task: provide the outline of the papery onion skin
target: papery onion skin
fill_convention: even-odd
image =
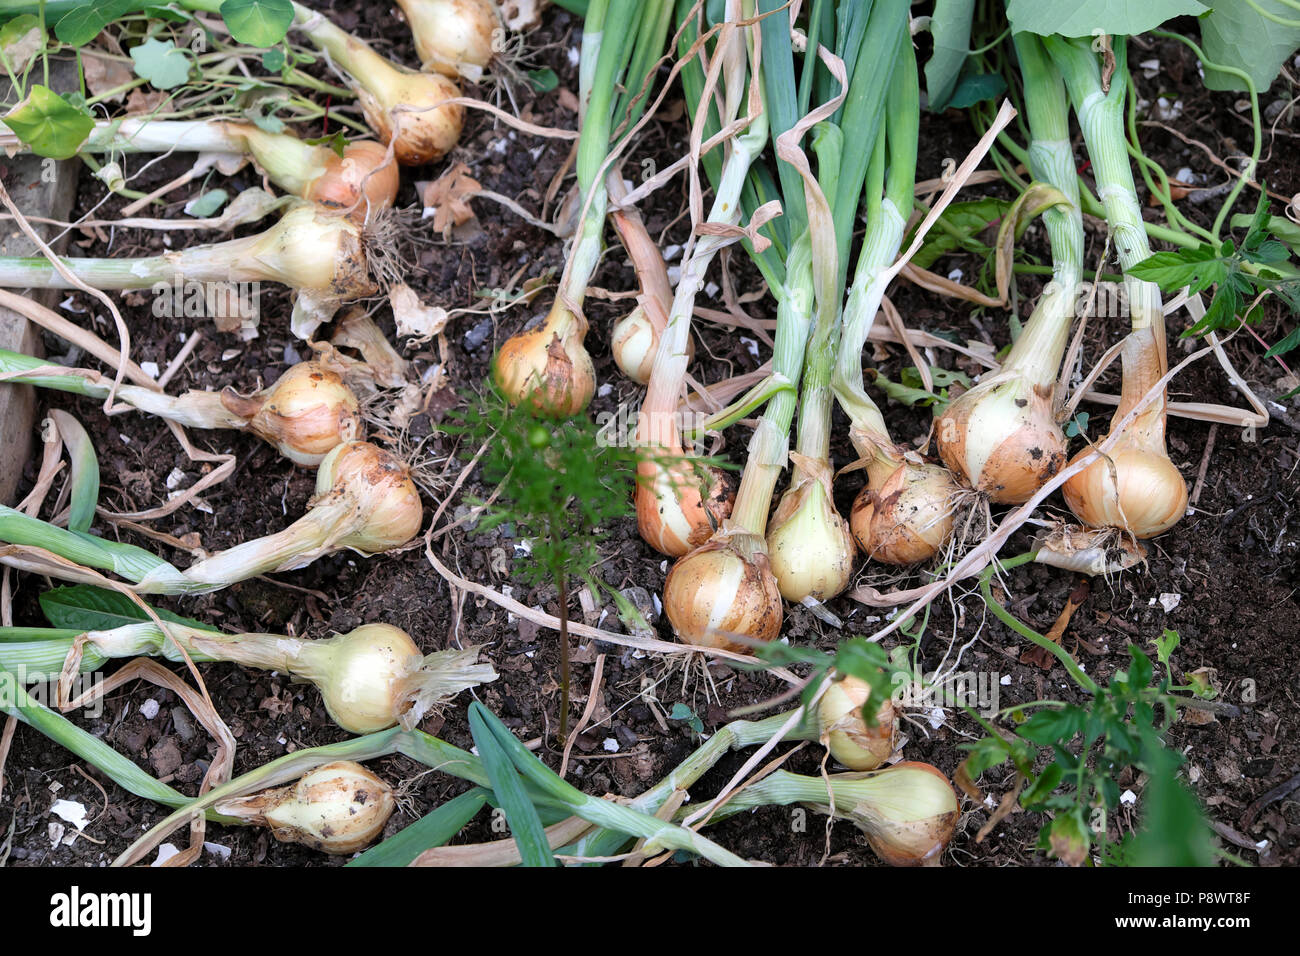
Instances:
[[[687,644],[725,649],[745,653],[753,651],[749,645],[734,639],[737,635],[759,642],[772,641],[779,636],[783,616],[782,601],[775,577],[771,571],[763,539],[753,534],[724,531],[677,561],[669,572],[664,589],[663,607],[678,638]]]
[[[451,77],[460,75],[459,65],[468,65],[481,69],[487,67],[494,57],[494,35],[504,27],[493,5],[485,0],[397,0],[409,24],[417,52],[424,69],[437,71]]]
[[[995,504],[1022,504],[1064,467],[1067,455],[1066,437],[1054,420],[1051,389],[1037,387],[1021,377],[1001,378],[994,376],[953,400],[937,423],[938,447],[942,459],[952,472],[965,478],[975,490],[986,493]]]
[[[943,852],[953,835],[960,816],[960,803],[947,777],[933,766],[918,762],[902,762],[878,772],[870,781],[878,785],[885,774],[895,775],[890,785],[907,780],[911,794],[886,806],[882,801],[864,802],[846,809],[845,813],[863,830],[873,850],[882,861],[894,866],[938,865]],[[915,773],[929,776],[914,777]]]
[[[870,484],[860,491],[854,502],[850,517],[850,524],[855,541],[869,559],[892,565],[909,565],[931,560],[951,538],[955,521],[954,504],[961,492],[948,469],[935,465],[904,460],[876,489]]]
[[[339,761],[318,767],[289,786],[252,795],[217,802],[218,812],[269,826],[277,841],[301,844],[332,855],[348,855],[362,849],[381,833],[395,806],[393,791],[387,783],[358,764],[350,761]]]
[[[897,717],[892,701],[886,698],[876,710],[877,724],[869,728],[863,718],[863,709],[870,696],[871,688],[867,683],[849,674],[829,687],[819,703],[818,717],[822,740],[831,754],[840,764],[857,771],[874,770],[893,754],[897,725]]]
[[[317,473],[316,493],[319,498],[337,493],[354,494],[365,518],[363,526],[336,542],[342,545],[368,554],[379,553],[406,544],[418,532],[422,519],[422,507],[418,491],[405,463],[392,454],[370,443],[357,441],[340,444],[323,459]]]
[[[638,528],[643,539],[661,553],[671,557],[680,557],[704,543],[730,514],[734,499],[734,485],[727,473],[714,466],[695,466],[685,458],[670,457],[662,459],[643,458],[638,464],[638,479],[635,495]]]
[[[310,185],[305,198],[328,207],[353,210],[353,219],[364,220],[369,212],[391,207],[395,201],[400,183],[400,175],[395,161],[388,159],[386,146],[374,141],[360,140],[347,144],[341,157],[331,151],[325,172]]]
[[[513,406],[528,405],[536,414],[560,418],[572,417],[585,409],[594,395],[596,382],[595,370],[590,356],[584,347],[576,318],[558,303],[548,321],[538,328],[516,334],[504,343],[492,362],[492,378]]]
[[[1114,527],[1129,531],[1138,538],[1150,538],[1168,531],[1185,515],[1188,504],[1187,486],[1176,466],[1162,452],[1125,440],[1126,435],[1110,453],[1066,481],[1062,489],[1067,505],[1082,522],[1093,527]],[[1074,460],[1080,459],[1091,452],[1085,448]]]
[[[408,703],[402,697],[405,678],[420,667],[423,656],[412,638],[400,628],[385,624],[370,624],[312,645],[312,659],[328,662],[315,668],[324,672],[310,675],[320,690],[327,712],[340,727],[355,734],[373,733],[397,725]]]
[[[459,140],[464,120],[465,106],[444,102],[460,96],[460,91],[455,82],[440,74],[394,72],[376,79],[376,86],[382,85],[379,94],[359,84],[356,90],[366,121],[384,143],[393,142],[396,159],[402,165],[417,166],[438,160],[453,148]],[[395,114],[390,113],[396,107],[410,107]]]
[[[648,385],[659,346],[661,334],[642,306],[638,305],[634,310],[614,324],[611,334],[611,352],[620,370],[631,379],[641,385]],[[687,352],[687,362],[692,360],[695,352],[693,339],[688,339]]]
[[[815,478],[804,478],[783,495],[771,520],[767,534],[767,548],[772,569],[783,597],[790,602],[800,603],[809,598],[821,601],[829,600],[843,591],[852,579],[854,543],[848,524],[837,511],[822,482]]]
[[[293,365],[271,387],[250,398],[244,398],[228,387],[221,394],[222,404],[230,411],[249,419],[249,429],[278,448],[284,456],[300,465],[315,466],[337,445],[360,438],[364,430],[356,396],[337,373],[314,360]]]

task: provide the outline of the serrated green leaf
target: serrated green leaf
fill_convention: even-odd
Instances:
[[[1128,651],[1133,663],[1129,669],[1129,684],[1135,690],[1149,687],[1153,674],[1153,668],[1150,658],[1140,650],[1136,644],[1128,644]]]
[[[291,0],[224,0],[219,11],[232,36],[237,42],[255,47],[271,47],[283,40],[294,19],[294,8]]]
[[[160,90],[172,89],[183,84],[188,80],[193,61],[187,49],[177,48],[172,40],[161,41],[152,36],[143,43],[130,49],[136,75],[148,81],[151,85]]]
[[[1044,802],[1060,783],[1064,775],[1064,768],[1059,764],[1054,762],[1046,767],[1038,776],[1021,794],[1019,799],[1022,806],[1031,809]]]
[[[83,109],[79,109],[63,97],[42,85],[32,84],[24,100],[3,117],[4,122],[20,140],[39,156],[61,160],[70,158],[76,153],[94,127],[94,119]]]
[[[1015,32],[1031,32],[1042,36],[1091,37],[1098,31],[1113,35],[1134,35],[1156,28],[1169,19],[1183,15],[1200,16],[1210,8],[1196,0],[1055,0],[1008,0],[1006,16]]]
[[[1016,730],[1017,734],[1030,742],[1043,746],[1049,746],[1058,742],[1067,742],[1083,727],[1085,714],[1079,707],[1066,706],[1061,708],[1040,710],[1035,713]]]
[[[1257,91],[1262,95],[1278,75],[1280,68],[1300,46],[1300,26],[1288,26],[1265,17],[1254,7],[1258,7],[1285,21],[1300,22],[1300,15],[1292,6],[1279,0],[1213,0],[1211,13],[1200,18],[1202,44],[1208,62],[1237,68],[1248,74]],[[1207,63],[1204,67],[1204,84],[1210,90],[1246,91],[1247,87],[1241,78],[1212,68]]]
[[[961,748],[970,751],[965,763],[967,772],[972,780],[976,779],[986,770],[999,765],[1007,760],[1011,752],[1007,742],[1000,737],[992,736],[983,738],[973,744],[960,744]]]
[[[1173,651],[1179,646],[1181,640],[1179,633],[1171,629],[1165,629],[1162,635],[1151,642],[1155,647],[1158,661],[1163,665],[1168,667]]]
[[[1156,253],[1129,268],[1126,273],[1135,278],[1156,283],[1164,292],[1171,292],[1187,285],[1192,293],[1198,293],[1223,280],[1228,275],[1228,265],[1211,245],[1204,243],[1195,248]]]
[[[1300,323],[1289,332],[1289,333],[1267,350],[1265,357],[1270,358],[1288,353],[1300,346]]]
[[[74,629],[79,633],[90,630],[108,630],[121,626],[148,620],[148,616],[128,597],[118,592],[86,585],[59,587],[42,593],[38,599],[43,613],[52,626],[63,629]],[[177,615],[167,610],[154,608],[160,619],[215,632],[210,624]]]

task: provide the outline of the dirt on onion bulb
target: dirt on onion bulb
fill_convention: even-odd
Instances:
[[[364,432],[357,398],[338,373],[314,360],[293,365],[271,386],[251,396],[241,396],[229,386],[220,395],[221,404],[232,413],[246,419],[249,430],[278,448],[284,456],[301,465],[316,466],[338,445],[360,438]]]
[[[557,301],[543,324],[537,328],[516,334],[505,342],[494,358],[492,366],[493,379],[512,405],[528,404],[538,415],[564,418],[579,414],[590,403],[596,384],[594,365],[583,344],[585,323]]]
[[[745,653],[752,651],[752,646],[735,638],[743,637],[764,643],[779,637],[783,614],[781,593],[771,569],[764,538],[745,531],[728,531],[724,528],[703,545],[688,553],[674,564],[665,582],[663,605],[678,638],[689,644],[727,649]]]
[[[273,836],[280,842],[301,844],[332,855],[347,855],[357,852],[375,839],[382,831],[396,805],[393,790],[387,783],[359,764],[349,761],[340,761],[318,767],[290,785],[250,795],[218,801],[213,808],[219,814],[270,828]]]
[[[874,770],[892,755],[897,728],[897,717],[892,700],[885,699],[876,710],[876,725],[869,727],[864,719],[863,710],[870,696],[871,688],[866,682],[850,674],[830,686],[818,704],[818,718],[822,741],[832,755],[840,764],[858,771]]]
[[[451,77],[463,76],[476,83],[496,54],[496,41],[504,35],[504,26],[490,0],[397,0],[409,24],[416,49],[424,70],[432,70]]]

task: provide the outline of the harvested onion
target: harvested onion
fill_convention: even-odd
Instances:
[[[868,726],[862,714],[871,692],[870,685],[858,678],[848,675],[831,685],[818,703],[818,718],[822,741],[835,759],[852,770],[864,771],[877,769],[893,752],[898,719],[891,699],[883,700],[876,709],[876,725]]]

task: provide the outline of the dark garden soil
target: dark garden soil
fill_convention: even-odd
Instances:
[[[1300,411],[1294,402],[1259,433],[1171,418],[1170,454],[1186,479],[1200,489],[1194,513],[1150,546],[1148,563],[1109,580],[1098,579],[1065,633],[1065,646],[1099,682],[1126,664],[1129,641],[1144,645],[1170,627],[1182,636],[1174,661],[1180,672],[1210,667],[1215,685],[1240,714],[1173,726],[1168,742],[1185,754],[1190,782],[1214,820],[1247,838],[1225,847],[1254,864],[1300,863],[1300,804],[1292,797],[1263,808],[1250,828],[1240,823],[1251,801],[1300,772],[1298,623],[1300,619]],[[160,600],[161,605],[228,629],[323,636],[381,619],[408,630],[426,650],[480,642],[502,676],[479,695],[524,740],[542,739],[541,757],[558,766],[549,742],[558,715],[556,636],[479,597],[455,595],[428,563],[421,547],[371,560],[339,554],[297,572],[251,581],[201,598]],[[715,663],[708,671],[615,645],[574,643],[574,715],[585,708],[597,653],[607,654],[593,721],[574,747],[569,779],[589,793],[635,796],[656,781],[699,743],[688,722],[662,719],[684,702],[712,733],[736,709],[774,698],[787,688],[780,679]],[[101,865],[165,815],[164,809],[128,794],[21,724],[8,757],[0,806],[0,860],[19,865]],[[562,241],[480,198],[476,222],[446,241],[424,220],[409,282],[425,302],[451,309],[470,307],[480,292],[562,269]],[[164,367],[196,328],[204,337],[171,388],[254,388],[308,352],[288,331],[289,296],[281,289],[263,289],[261,336],[247,343],[194,319],[160,320],[144,298],[122,309],[132,327],[134,358]],[[236,475],[203,496],[210,511],[188,507],[151,525],[177,538],[192,532],[212,551],[276,530],[303,512],[315,479],[249,436],[193,433],[196,444],[239,456]],[[206,688],[238,741],[237,774],[291,751],[347,738],[329,719],[315,689],[231,665],[202,665]],[[1025,642],[990,617],[977,593],[964,588],[934,603],[920,647],[926,671],[961,652],[962,669],[994,673],[1002,707],[1042,698],[1081,700],[1062,668],[1032,663]],[[192,794],[216,747],[170,692],[132,682],[109,695],[101,716],[73,719],[160,778]],[[167,496],[166,476],[178,467],[189,485],[200,475],[159,422],[136,414],[106,419],[96,403],[45,393],[48,406],[73,409],[90,430],[100,455],[106,508],[125,510],[155,506]],[[416,442],[442,493],[425,497],[430,515],[472,454],[438,429],[458,392],[481,386],[494,348],[546,304],[545,294],[529,308],[457,317],[447,330],[447,386],[412,423],[404,449]],[[510,132],[484,112],[470,110],[461,144],[440,167],[406,173],[399,205],[419,205],[414,185],[460,159],[482,185],[538,211],[569,150],[566,143]],[[1160,73],[1136,76],[1142,99],[1180,105],[1175,128],[1221,158],[1249,148],[1250,124],[1232,95],[1204,92],[1194,62],[1180,45],[1159,41],[1135,60],[1160,59]],[[711,836],[740,855],[777,864],[877,864],[861,835],[848,824],[799,826],[790,809],[767,809],[713,826]],[[964,799],[960,828],[944,859],[950,866],[1050,865],[1035,844],[1040,817],[1014,813],[980,843],[975,836],[1013,779],[994,770],[982,779],[988,802]],[[443,561],[461,574],[555,614],[556,593],[523,585],[513,575],[524,557],[503,529],[477,536],[460,527],[434,541]],[[893,297],[909,326],[1006,344],[1006,320],[900,283]],[[1004,576],[1005,604],[1026,624],[1047,631],[1081,580],[1066,572],[1029,564]],[[980,728],[959,710],[909,712],[906,757],[931,762],[950,775]],[[641,542],[631,516],[613,525],[598,572],[609,585],[661,593],[667,562]],[[229,850],[204,853],[202,865],[335,865],[337,860],[272,840],[265,830],[210,827],[207,840]],[[467,787],[463,782],[397,756],[371,766],[404,793],[390,835]],[[627,305],[597,297],[590,301],[590,347],[603,388],[591,412],[614,412],[638,397],[608,356],[608,328]],[[787,609],[787,640],[831,649],[839,638],[877,630],[886,613],[841,597],[829,606],[845,623],[839,632],[800,607]],[[924,114],[918,180],[940,175],[945,157],[962,157],[977,138],[964,113]],[[530,40],[532,66],[550,66],[573,89],[580,24],[553,9]],[[709,382],[758,365],[739,332],[700,321],[697,377]],[[337,4],[336,21],[382,42],[390,57],[415,62],[407,32],[389,4]],[[1300,165],[1289,115],[1282,115],[1266,143],[1261,178],[1284,197],[1300,192]],[[1225,178],[1203,149],[1146,126],[1143,147],[1171,173],[1186,166],[1207,186]],[[1262,396],[1285,392],[1281,367],[1244,333],[1226,346],[1233,363]],[[1219,367],[1207,359],[1173,382],[1171,399],[1244,405]],[[683,148],[685,124],[671,101],[626,168],[670,162]],[[655,194],[644,210],[649,230],[667,246],[685,240],[684,191],[680,180]],[[119,231],[74,245],[73,255],[141,255],[163,249],[164,234]],[[518,105],[537,123],[572,128],[577,120],[559,95],[515,84]],[[56,798],[81,801],[92,819],[83,838],[52,846],[50,805]],[[462,698],[422,727],[461,747],[472,746]],[[889,406],[889,428],[901,442],[924,437],[929,412]],[[614,245],[594,284],[619,293],[634,288],[634,275]],[[40,579],[16,578],[15,623],[39,623]],[[1110,820],[1111,838],[1133,829],[1142,805],[1142,779],[1122,780],[1139,797]],[[1091,324],[1085,364],[1123,332],[1119,318]],[[697,801],[717,791],[745,759],[733,754],[695,787]],[[88,296],[73,294],[70,310],[112,342],[114,334]],[[174,156],[132,184],[147,192],[187,167]],[[1261,101],[1271,122],[1296,91],[1283,79]],[[817,774],[822,752],[808,744],[787,761],[787,769]],[[742,293],[760,288],[752,268],[737,255],[728,261]],[[86,175],[77,202],[82,213],[104,200],[103,186]],[[455,842],[496,839],[483,812]],[[888,347],[877,362],[893,378],[909,361],[900,348]],[[409,353],[420,373],[442,360],[435,343]],[[1025,240],[1026,256],[1046,261],[1046,238],[1034,227]],[[1020,313],[1026,316],[1040,280],[1022,276]],[[733,428],[725,453],[741,460],[748,432]],[[849,475],[838,486],[845,513],[862,479]],[[1271,311],[1258,332],[1276,342],[1284,319]],[[978,268],[972,256],[940,260],[935,271]],[[1088,262],[1100,257],[1104,232],[1090,227]],[[761,319],[774,317],[769,295],[746,306]],[[458,495],[490,494],[475,471]],[[870,567],[860,575],[881,588],[918,583],[884,580]],[[376,321],[393,337],[392,312],[377,302]],[[1185,214],[1208,223],[1214,207],[1187,204]],[[851,447],[842,439],[835,446],[837,467],[851,463]],[[1171,356],[1187,315],[1170,317]],[[1022,529],[1003,553],[1021,553],[1031,537]],[[655,604],[651,609],[660,638],[673,639]],[[159,548],[133,530],[118,529],[121,539]],[[67,345],[46,337],[48,355],[66,355]],[[96,214],[107,219],[122,203],[113,197]],[[227,190],[256,184],[247,170]],[[150,720],[141,711],[149,698],[161,705]],[[466,512],[455,499],[442,521]],[[1109,420],[1105,409],[1093,408],[1096,427]],[[180,200],[157,215],[181,215]],[[163,551],[183,567],[187,554]],[[195,240],[177,231],[172,246]]]

